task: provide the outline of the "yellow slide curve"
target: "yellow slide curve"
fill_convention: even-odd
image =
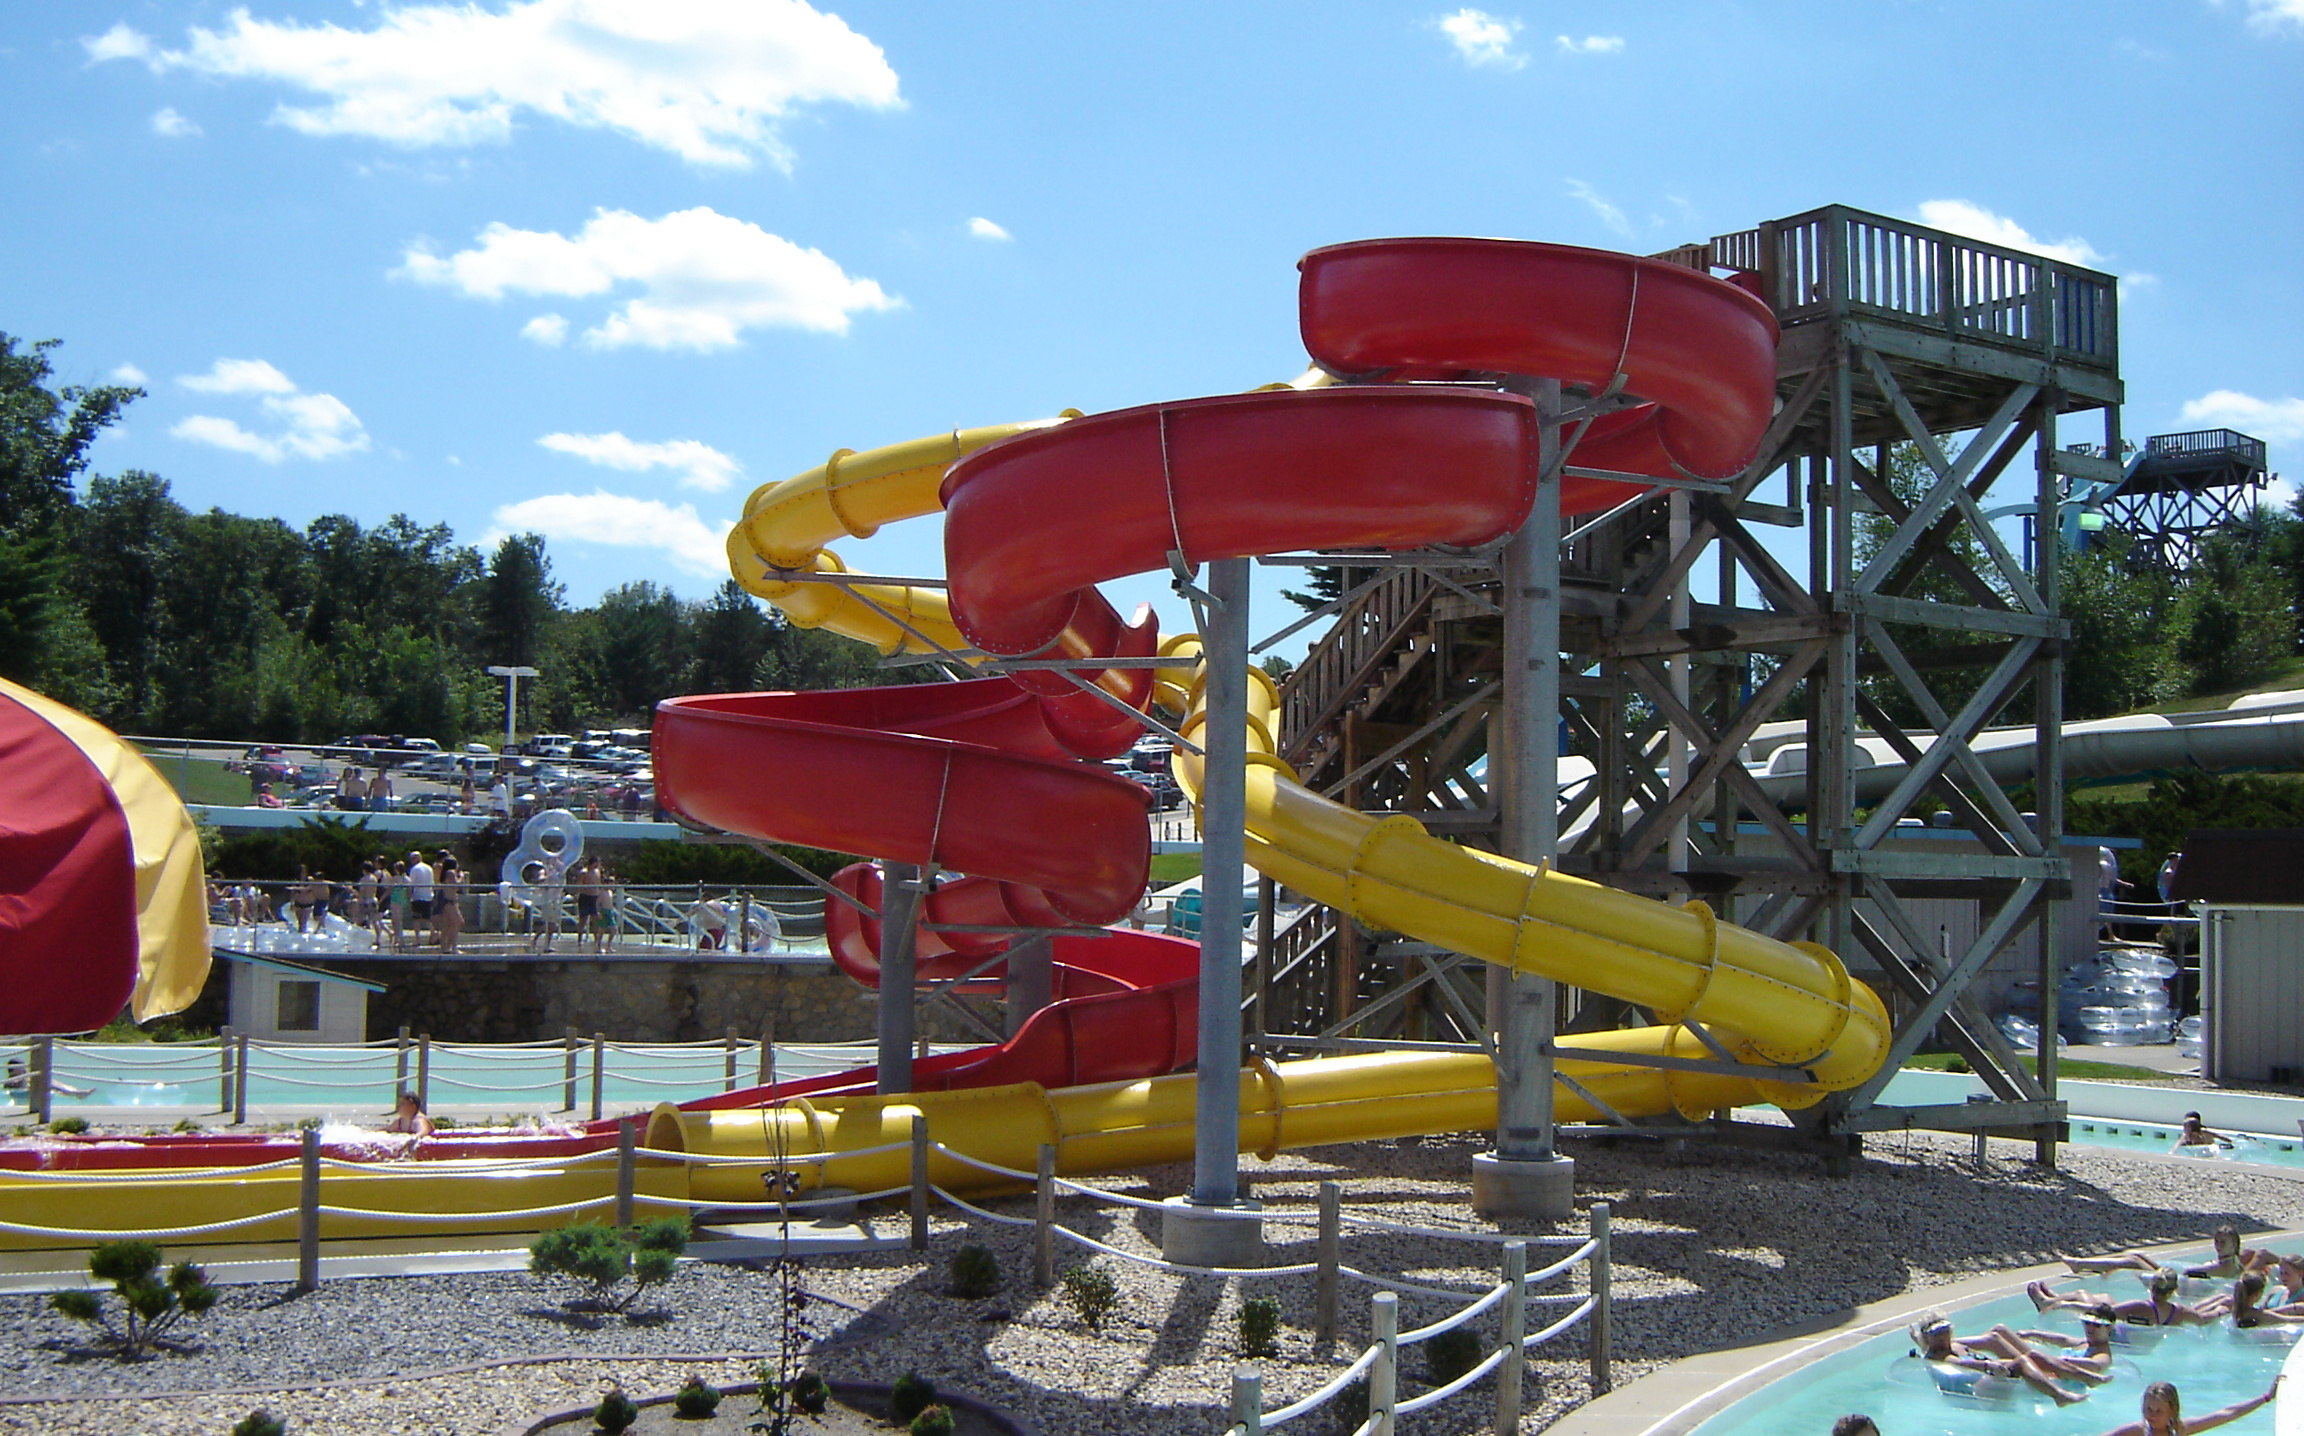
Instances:
[[[1671,1025],[1577,1036],[1579,1048],[1713,1060],[1686,1024],[1697,1022],[1743,1061],[1808,1070],[1811,1084],[1564,1059],[1558,1069],[1623,1115],[1701,1115],[1752,1102],[1799,1108],[1870,1078],[1884,1058],[1890,1027],[1879,999],[1822,946],[1774,940],[1718,920],[1699,902],[1679,908],[1436,839],[1411,817],[1363,815],[1308,792],[1275,753],[1276,689],[1259,671],[1250,687],[1247,860],[1282,885],[1367,923],[1502,965],[1649,1006]],[[649,1148],[763,1160],[830,1156],[798,1170],[806,1182],[873,1191],[908,1181],[907,1154],[838,1155],[909,1140],[912,1116],[925,1115],[935,1140],[984,1161],[1029,1171],[1042,1143],[1056,1147],[1059,1171],[1078,1174],[1183,1160],[1193,1150],[1195,1078],[1181,1075],[1066,1089],[1019,1086],[790,1103],[772,1112],[657,1110],[646,1134]],[[819,468],[754,492],[727,542],[735,577],[797,623],[853,636],[889,653],[966,649],[941,591],[865,580],[840,585],[783,578],[782,572],[846,573],[827,542],[940,511],[939,487],[948,465],[977,448],[1054,421],[968,429],[859,454],[844,450]],[[1256,1064],[1242,1074],[1241,1148],[1257,1152],[1493,1126],[1494,1067],[1482,1056],[1403,1052]],[[1169,638],[1160,652],[1180,661],[1157,675],[1161,700],[1186,712],[1187,737],[1205,721],[1197,637]],[[763,1168],[736,1164],[691,1168],[691,1193],[700,1200],[757,1200]],[[983,1172],[938,1157],[931,1175],[954,1190],[998,1185]],[[1197,803],[1201,761],[1179,748],[1175,772]],[[1602,1114],[1564,1089],[1555,1112],[1570,1121]]]

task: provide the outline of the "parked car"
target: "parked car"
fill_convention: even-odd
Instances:
[[[261,745],[249,748],[244,755],[245,771],[253,782],[283,783],[291,777],[293,770],[280,746]]]
[[[390,752],[403,746],[403,740],[399,735],[361,734],[342,737],[319,751],[319,756],[325,760],[391,766]]]

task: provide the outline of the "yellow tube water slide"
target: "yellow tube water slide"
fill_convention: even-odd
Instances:
[[[1808,1070],[1810,1084],[1567,1059],[1558,1068],[1619,1114],[1678,1112],[1691,1118],[1750,1102],[1801,1107],[1869,1078],[1885,1054],[1890,1028],[1880,1001],[1821,946],[1777,941],[1719,921],[1700,903],[1678,908],[1436,839],[1408,816],[1365,816],[1309,793],[1275,754],[1276,693],[1265,674],[1251,674],[1247,858],[1275,881],[1371,924],[1500,964],[1618,996],[1654,1009],[1670,1025],[1577,1037],[1579,1048],[1707,1061],[1714,1055],[1685,1024],[1697,1022],[1743,1061]],[[1060,1171],[1083,1174],[1185,1159],[1192,1152],[1194,1078],[1182,1075],[1053,1091],[1030,1084],[949,1092],[795,1101],[772,1112],[656,1112],[646,1140],[655,1149],[760,1157],[761,1163],[692,1168],[691,1189],[700,1200],[756,1199],[764,1172],[794,1158],[830,1157],[796,1167],[805,1181],[872,1191],[908,1181],[905,1154],[838,1155],[909,1140],[912,1117],[925,1116],[934,1139],[984,1161],[1029,1171],[1043,1142],[1056,1147]],[[851,455],[753,493],[728,544],[738,579],[798,621],[873,643],[887,653],[963,647],[941,592],[898,585],[836,585],[780,577],[777,570],[842,574],[846,567],[822,545],[841,534],[867,536],[885,524],[936,512],[942,467],[977,447],[1040,425],[986,427]],[[1485,1057],[1401,1052],[1254,1065],[1242,1075],[1241,1145],[1259,1152],[1494,1125],[1494,1067]],[[1179,663],[1157,673],[1162,700],[1188,711],[1187,737],[1205,722],[1197,637],[1179,636],[1160,649]],[[933,1177],[954,1189],[998,1185],[983,1172],[938,1157]],[[1603,1115],[1583,1098],[1560,1092],[1555,1111],[1569,1121]],[[1176,774],[1197,803],[1201,760],[1179,749]]]

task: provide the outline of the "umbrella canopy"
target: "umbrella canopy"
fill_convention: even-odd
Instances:
[[[85,715],[0,679],[0,1032],[71,1033],[102,1027],[130,1003],[138,1020],[184,1009],[198,997],[210,966],[205,887],[196,829],[174,790],[138,752]]]

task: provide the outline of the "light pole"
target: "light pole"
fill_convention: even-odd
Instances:
[[[504,677],[507,683],[507,700],[505,734],[502,756],[508,758],[511,754],[514,742],[517,684],[522,677],[534,678],[540,675],[540,669],[526,666],[490,665],[487,670],[492,675]]]

